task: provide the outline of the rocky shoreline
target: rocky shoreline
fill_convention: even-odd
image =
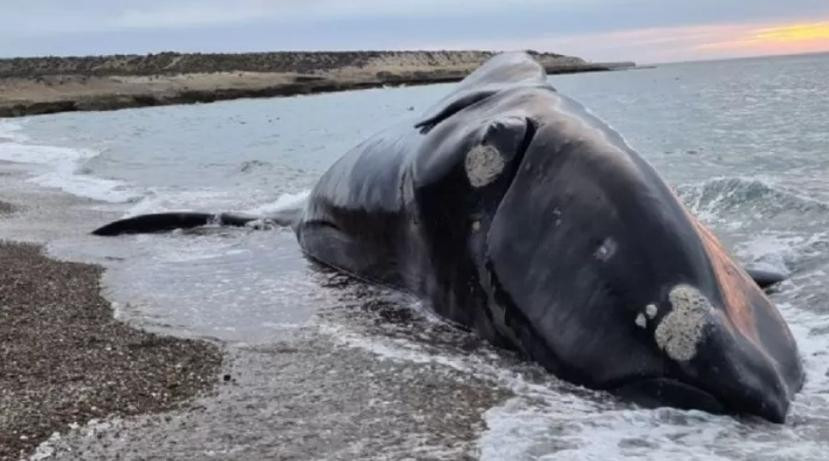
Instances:
[[[0,59],[0,117],[9,117],[70,111],[101,110],[160,105],[209,102],[248,97],[267,97],[296,95],[369,88],[390,85],[412,85],[459,81],[495,53],[484,51],[401,51],[397,52],[294,52],[227,54],[194,54],[164,53],[153,55],[127,55],[59,58],[55,57]],[[591,63],[580,58],[550,53],[532,53],[550,74],[613,70],[634,67],[633,63]]]
[[[136,329],[114,319],[110,303],[101,297],[99,281],[102,269],[93,265],[57,261],[44,256],[37,245],[0,242],[0,400],[0,460],[15,460],[28,455],[55,432],[64,432],[98,418],[155,413],[172,409],[210,389],[221,380],[222,353],[220,347],[204,341],[166,337]],[[11,209],[0,204],[2,210]]]

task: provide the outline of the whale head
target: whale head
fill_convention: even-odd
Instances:
[[[483,306],[487,318],[472,321],[498,343],[520,350],[562,378],[594,388],[606,389],[649,406],[659,405],[757,415],[775,422],[784,422],[792,396],[802,387],[803,373],[794,338],[776,307],[716,238],[687,209],[653,169],[618,134],[579,105],[537,79],[520,79],[517,85],[486,84],[485,74],[476,76],[473,87],[464,86],[423,124],[426,139],[414,167],[414,199],[433,234],[450,242],[440,251],[468,261],[475,272],[475,287],[456,289],[477,293],[471,303]],[[520,62],[525,76],[529,58],[509,54],[501,63]],[[441,276],[450,284],[452,273]]]

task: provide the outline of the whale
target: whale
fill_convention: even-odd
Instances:
[[[548,81],[543,68],[526,52],[498,54],[454,86],[453,90],[419,116],[378,133],[347,152],[322,175],[301,207],[272,217],[192,212],[174,212],[130,217],[100,227],[92,233],[105,236],[193,227],[211,223],[242,226],[265,222],[291,226],[306,257],[356,278],[413,294],[439,316],[472,330],[500,348],[513,350],[562,379],[593,389],[605,390],[646,407],[672,407],[760,417],[781,424],[805,377],[794,336],[763,288],[783,280],[779,273],[744,270],[716,236],[686,208],[654,168],[615,131],[577,102],[558,92]]]

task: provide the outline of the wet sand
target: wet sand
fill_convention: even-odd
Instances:
[[[136,329],[114,319],[111,305],[99,295],[101,268],[92,265],[56,261],[44,256],[36,245],[0,242],[0,389],[0,460],[12,460],[30,454],[35,447],[56,432],[63,432],[96,418],[154,413],[179,407],[193,397],[208,390],[222,379],[219,372],[222,361],[221,348],[207,342],[161,336]],[[10,211],[10,205],[0,202],[0,210]]]
[[[513,395],[490,374],[479,375],[463,367],[464,356],[485,356],[493,350],[480,338],[448,325],[431,322],[394,300],[398,297],[375,287],[368,287],[339,274],[319,275],[320,288],[336,294],[329,307],[312,325],[284,331],[266,344],[227,344],[223,376],[229,376],[211,395],[197,399],[189,410],[121,419],[115,418],[75,429],[40,446],[39,451],[56,459],[123,460],[169,459],[193,461],[207,459],[234,460],[318,460],[478,459],[477,437],[487,428],[484,413]],[[399,350],[406,357],[408,350],[417,360],[379,354],[373,347],[374,338],[383,342],[382,350],[394,350],[398,340],[407,343],[414,334],[423,336],[422,342]],[[443,366],[434,358],[452,349],[450,361],[457,366]],[[518,358],[505,356],[506,363],[515,364]]]

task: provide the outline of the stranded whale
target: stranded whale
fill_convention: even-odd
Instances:
[[[775,274],[756,272],[757,283],[738,266],[712,233],[690,214],[650,165],[631,149],[615,131],[549,85],[543,69],[526,53],[496,55],[468,77],[417,121],[384,131],[348,152],[320,178],[302,209],[275,219],[293,226],[302,249],[312,259],[367,280],[415,293],[440,315],[471,328],[495,344],[521,352],[561,378],[593,388],[605,389],[645,404],[759,415],[777,423],[784,421],[791,398],[801,387],[804,377],[795,341],[782,317],[758,285],[780,281]],[[99,235],[166,230],[215,222],[241,226],[257,218],[225,214],[167,213],[123,219],[94,231]]]

